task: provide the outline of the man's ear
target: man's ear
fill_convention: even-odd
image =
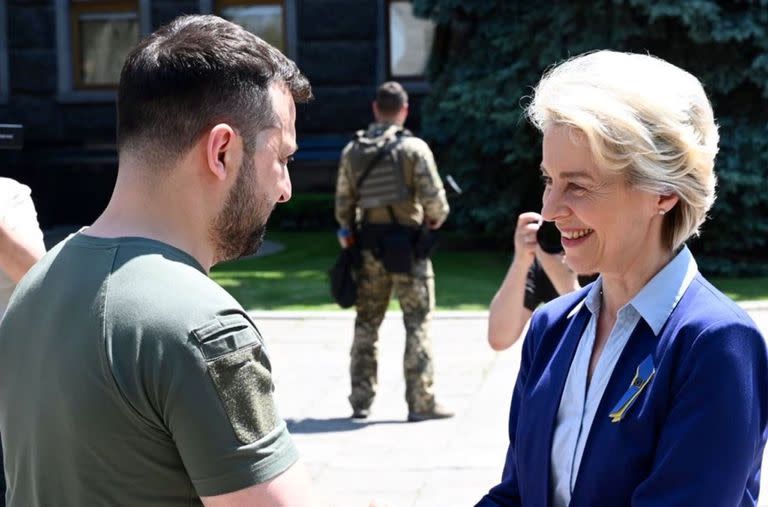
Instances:
[[[398,114],[398,118],[400,122],[404,124],[408,116],[409,112],[409,107],[408,103],[405,103],[400,110]]]
[[[238,167],[240,166],[235,162],[241,158],[242,147],[240,142],[237,142],[237,137],[233,128],[227,124],[222,123],[212,127],[208,133],[205,151],[207,167],[216,178],[224,180],[233,167]]]

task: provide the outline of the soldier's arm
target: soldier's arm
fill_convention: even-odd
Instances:
[[[351,228],[354,226],[357,200],[356,194],[352,180],[351,169],[346,155],[349,147],[342,152],[338,171],[335,198],[335,217],[340,226],[344,228]]]
[[[448,216],[450,210],[443,184],[438,172],[434,157],[428,146],[423,142],[415,149],[414,184],[415,199],[424,207],[425,220],[431,229],[438,229]]]

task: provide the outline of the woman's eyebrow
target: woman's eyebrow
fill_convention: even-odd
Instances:
[[[574,171],[564,171],[558,174],[559,178],[572,180],[575,179],[583,179],[591,181],[594,181],[594,178],[592,174],[586,171],[580,170]],[[542,174],[548,175],[549,174],[546,168],[541,164],[539,168]]]
[[[593,176],[589,172],[578,170],[576,171],[565,171],[559,174],[563,179],[585,179],[590,181],[594,180]]]

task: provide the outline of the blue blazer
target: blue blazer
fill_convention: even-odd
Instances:
[[[569,507],[644,507],[648,506],[713,507],[756,506],[762,456],[767,437],[768,397],[768,355],[764,339],[748,315],[699,275],[695,277],[657,337],[641,318],[617,363],[599,405],[589,433]],[[582,302],[589,287],[550,302],[535,313],[523,345],[521,365],[512,400],[509,424],[509,445],[501,483],[480,500],[476,507],[507,506],[543,507],[551,504],[550,462],[552,441],[557,411],[573,356],[591,314]],[[620,422],[613,423],[608,415],[627,390],[639,364],[651,354],[657,372]]]

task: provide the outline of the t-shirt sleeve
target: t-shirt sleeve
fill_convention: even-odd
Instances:
[[[290,467],[299,457],[285,423],[278,414],[275,403],[271,367],[261,336],[250,320],[238,312],[217,317],[193,330],[185,341],[175,340],[162,351],[161,367],[167,371],[154,376],[159,382],[161,416],[171,436],[198,495],[211,496],[236,491],[272,479]]]

